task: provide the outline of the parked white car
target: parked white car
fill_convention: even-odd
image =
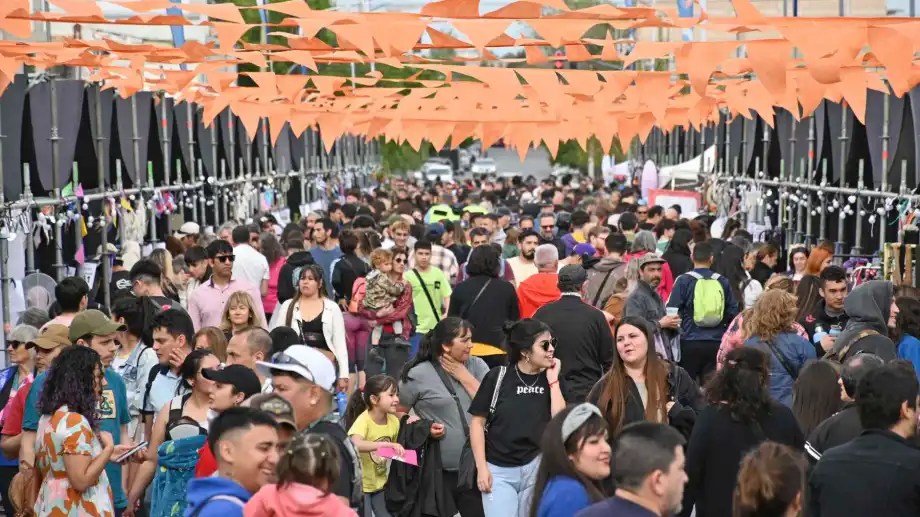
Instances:
[[[495,174],[497,171],[497,166],[495,160],[490,158],[480,158],[473,163],[471,167],[471,171],[473,175],[478,175]]]

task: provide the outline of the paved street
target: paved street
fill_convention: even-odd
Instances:
[[[511,149],[494,147],[488,150],[488,157],[493,158],[496,162],[498,174],[509,172],[519,172],[522,176],[533,175],[538,179],[548,177],[552,169],[548,152],[543,147],[531,148],[523,162],[519,158],[517,152]]]

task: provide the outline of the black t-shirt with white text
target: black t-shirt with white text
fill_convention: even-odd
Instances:
[[[540,453],[540,441],[545,427],[551,417],[551,402],[549,385],[545,371],[535,375],[522,374],[515,366],[509,366],[503,379],[495,410],[486,437],[486,458],[488,463],[503,467],[516,467],[526,465]],[[484,378],[468,410],[471,415],[488,418],[489,408],[499,373],[499,368],[493,368]]]

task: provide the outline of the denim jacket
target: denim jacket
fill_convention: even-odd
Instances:
[[[799,372],[808,360],[816,357],[815,349],[806,339],[791,331],[784,331],[776,336],[772,341],[773,349],[758,336],[754,336],[745,341],[745,346],[752,346],[766,353],[770,359],[770,384],[769,388],[771,396],[779,402],[788,407],[792,407],[793,386]],[[789,365],[793,369],[792,375],[782,363],[776,354],[780,354],[785,357]]]

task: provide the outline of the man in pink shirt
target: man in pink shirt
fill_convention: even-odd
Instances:
[[[188,304],[188,311],[196,331],[203,327],[214,326],[219,326],[226,303],[232,293],[239,291],[247,292],[252,299],[256,314],[260,316],[259,326],[266,327],[265,322],[260,320],[264,317],[264,312],[260,288],[241,278],[233,278],[232,272],[234,259],[234,249],[227,241],[217,240],[208,245],[207,250],[208,258],[212,271],[212,277],[204,282],[193,291],[189,297]]]
[[[59,284],[55,286],[55,298],[61,309],[61,313],[42,327],[44,330],[48,325],[55,324],[69,326],[76,315],[87,308],[88,300],[89,287],[85,280],[79,277],[65,277]]]

